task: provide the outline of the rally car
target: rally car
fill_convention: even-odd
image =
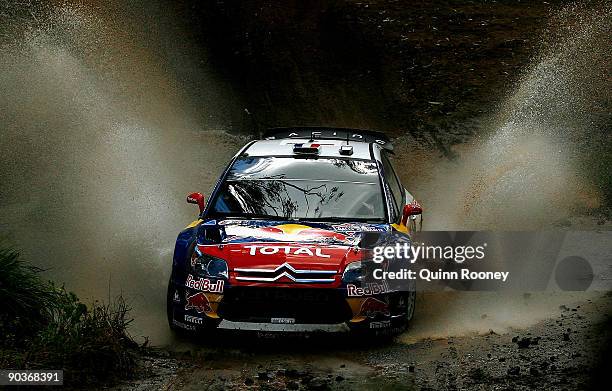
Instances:
[[[278,128],[266,132],[260,140],[251,141],[235,155],[217,183],[207,203],[201,193],[187,195],[187,202],[199,205],[199,217],[177,236],[167,298],[168,323],[172,329],[196,332],[219,327],[258,330],[288,329],[299,326],[306,329],[340,328],[377,334],[382,331],[396,332],[405,328],[413,316],[415,305],[415,289],[393,289],[383,282],[369,282],[364,278],[366,265],[371,263],[364,237],[394,233],[407,238],[420,222],[422,211],[420,205],[402,185],[389,160],[393,148],[389,139],[382,133],[361,130],[329,128]]]

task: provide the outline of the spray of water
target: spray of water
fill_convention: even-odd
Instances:
[[[594,180],[583,172],[584,158],[598,151],[597,144],[605,141],[606,128],[609,124],[609,105],[612,80],[609,76],[612,7],[608,4],[589,9],[573,5],[566,7],[552,18],[549,31],[543,41],[540,55],[535,57],[516,87],[501,104],[497,114],[482,122],[481,137],[457,149],[458,158],[454,161],[432,160],[430,155],[409,156],[417,165],[404,164],[415,179],[415,193],[422,198],[428,212],[427,229],[437,230],[468,229],[526,230],[548,228],[580,211],[591,210],[601,206],[601,192]],[[440,337],[492,330],[506,333],[510,328],[527,326],[557,313],[559,304],[573,303],[593,297],[597,293],[534,293],[528,296],[508,293],[447,293],[422,295],[419,315],[411,332],[404,336],[405,341],[426,337]]]
[[[0,189],[0,216],[2,234],[9,237],[28,259],[46,269],[50,278],[67,284],[87,301],[123,292],[134,308],[134,336],[147,335],[157,342],[163,342],[165,334],[165,292],[176,233],[196,216],[196,210],[184,203],[185,194],[192,191],[207,192],[241,141],[213,129],[228,128],[228,118],[233,108],[229,95],[222,93],[224,85],[205,65],[201,48],[196,53],[178,21],[167,9],[109,2],[101,8],[68,2],[57,6],[48,4],[26,9],[11,19],[11,29],[3,31],[0,52]],[[15,6],[8,11],[19,13]]]
[[[605,140],[605,128],[610,125],[609,105],[612,82],[609,76],[610,53],[609,49],[612,7],[608,4],[589,9],[574,5],[566,7],[553,17],[540,51],[514,88],[499,106],[498,113],[482,121],[476,133],[481,136],[469,144],[455,149],[459,157],[453,161],[431,160],[430,156],[417,164],[419,172],[412,168],[410,173],[416,178],[415,191],[422,199],[428,210],[428,229],[494,229],[525,230],[549,227],[579,210],[593,209],[601,205],[601,192],[584,171],[584,158],[596,152],[592,147]],[[408,159],[403,165],[410,168]]]

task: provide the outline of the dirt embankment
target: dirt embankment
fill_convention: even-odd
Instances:
[[[271,2],[207,2],[194,5],[194,20],[201,32],[203,43],[212,50],[212,61],[225,69],[245,98],[245,102],[263,125],[319,124],[369,127],[401,135],[408,131],[428,142],[438,143],[438,134],[456,131],[456,137],[440,141],[441,145],[462,141],[466,131],[465,121],[486,113],[499,98],[499,93],[516,80],[539,44],[539,32],[555,5],[544,2],[521,4],[503,2],[478,4],[470,1],[429,2],[323,0],[306,5],[299,1]]]

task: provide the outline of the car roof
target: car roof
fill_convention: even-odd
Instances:
[[[293,150],[295,144],[320,144],[320,153],[316,156],[321,157],[325,157],[374,160],[370,148],[371,143],[354,141],[349,141],[348,144],[353,147],[353,153],[350,155],[342,155],[340,152],[340,146],[347,145],[347,140],[339,140],[319,139],[313,140],[306,138],[302,139],[298,138],[280,138],[282,139],[262,140],[255,141],[242,151],[242,155],[254,156],[255,157],[278,156],[296,157],[297,156],[303,157],[303,155],[296,155]],[[380,146],[371,150],[378,152]]]

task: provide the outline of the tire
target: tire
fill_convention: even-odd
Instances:
[[[172,290],[172,279],[170,278],[167,289],[167,300],[166,304],[167,308],[166,307],[167,318],[168,324],[171,331],[176,332],[180,330],[177,326],[174,325],[173,320],[173,297],[171,292]]]
[[[402,296],[401,299],[404,300],[404,304],[402,306],[404,309],[404,316],[400,318],[397,318],[397,325],[393,325],[400,329],[399,333],[406,330],[414,316],[415,309],[416,305],[416,291],[412,290],[407,292],[402,292]]]

